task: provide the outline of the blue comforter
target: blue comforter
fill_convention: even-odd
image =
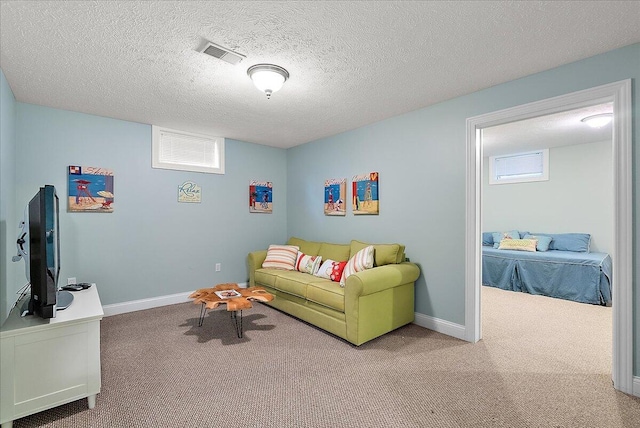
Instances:
[[[611,305],[611,288],[612,262],[610,256],[604,253],[592,253],[551,250],[544,252],[531,252],[495,249],[484,245],[482,261],[482,284],[513,291],[520,291],[586,303],[606,305]]]

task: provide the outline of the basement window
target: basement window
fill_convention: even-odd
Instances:
[[[215,137],[152,126],[152,167],[155,168],[218,174],[224,174],[224,149],[225,139],[221,137]]]
[[[489,184],[501,184],[543,181],[549,181],[549,149],[544,149],[535,151],[498,156],[493,156],[489,158]]]

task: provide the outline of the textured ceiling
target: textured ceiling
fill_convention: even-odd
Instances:
[[[0,12],[0,65],[18,101],[287,148],[344,131],[640,41],[640,2],[585,1],[387,2],[320,2],[104,1],[2,1]],[[254,87],[245,72],[249,66],[264,62],[278,64],[291,72],[290,80],[269,100]],[[232,65],[197,52],[207,39],[247,56],[239,65]]]

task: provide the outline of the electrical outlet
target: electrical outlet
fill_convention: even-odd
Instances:
[[[216,272],[220,272],[221,270],[221,263],[216,263],[215,266],[215,270]]]
[[[76,284],[77,282],[75,277],[70,277],[72,278],[67,278],[67,285]]]

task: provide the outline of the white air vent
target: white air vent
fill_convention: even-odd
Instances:
[[[200,52],[222,60],[231,64],[235,65],[242,61],[246,57],[223,47],[210,42],[208,42]]]

